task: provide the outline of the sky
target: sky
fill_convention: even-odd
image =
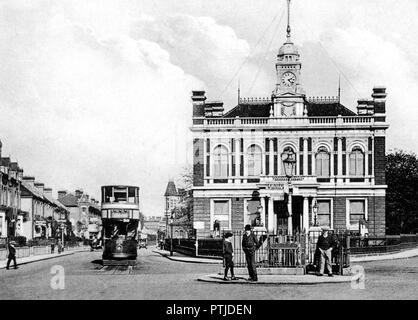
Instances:
[[[286,21],[285,0],[174,0],[0,0],[0,139],[3,143],[2,156],[9,156],[23,167],[26,175],[31,175],[56,191],[81,189],[99,199],[101,184],[130,184],[141,186],[142,210],[145,215],[162,215],[164,207],[163,196],[168,179],[177,179],[192,162],[192,143],[190,130],[192,110],[190,96],[193,89],[206,89],[208,100],[223,100],[227,111],[236,105],[238,81],[243,97],[268,97],[275,86],[275,57],[285,38]],[[341,77],[342,103],[355,112],[358,98],[370,98],[374,85],[385,85],[388,89],[387,111],[389,124],[387,150],[398,149],[418,152],[418,114],[413,94],[418,91],[418,55],[418,2],[414,0],[293,0],[291,7],[292,40],[299,47],[302,61],[302,84],[308,96],[336,96],[338,87],[338,78]]]

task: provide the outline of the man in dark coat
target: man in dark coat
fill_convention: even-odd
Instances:
[[[223,253],[225,265],[224,276],[224,280],[227,281],[229,280],[227,276],[228,274],[228,270],[232,271],[231,272],[231,280],[237,280],[234,274],[234,267],[233,256],[234,256],[232,243],[231,242],[231,238],[233,234],[229,232],[225,234],[225,237],[223,245]]]
[[[14,265],[14,269],[17,269],[16,256],[16,252],[15,243],[12,241],[11,240],[8,244],[8,259],[6,267],[7,270],[9,270],[10,263],[13,259]]]
[[[333,246],[335,246],[335,238],[329,234],[329,227],[322,227],[322,235],[318,238],[317,247],[320,255],[319,268],[318,276],[323,276],[325,269],[330,277],[333,276],[331,263]]]
[[[252,233],[250,225],[246,225],[245,228],[245,234],[243,235],[242,242],[242,247],[246,257],[246,261],[249,274],[249,281],[258,281],[257,272],[256,268],[255,255],[256,251],[259,247],[260,246],[256,236]]]

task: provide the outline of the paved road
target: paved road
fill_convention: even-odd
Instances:
[[[415,299],[418,295],[418,258],[381,262],[363,263],[366,273],[365,290],[353,290],[350,284],[341,284],[306,286],[277,286],[216,284],[206,283],[195,281],[199,276],[219,271],[219,265],[194,264],[172,261],[148,250],[141,249],[139,253],[138,264],[131,272],[124,268],[103,268],[99,263],[101,252],[89,252],[77,253],[70,256],[23,265],[17,270],[0,270],[0,300],[7,299],[163,299],[213,299],[217,300],[240,299],[384,299]],[[50,283],[53,276],[50,269],[56,265],[64,266],[65,276],[65,290],[52,290]]]

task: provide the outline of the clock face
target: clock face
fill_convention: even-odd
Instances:
[[[283,74],[282,78],[282,82],[285,86],[290,87],[294,85],[296,81],[296,77],[293,73],[289,72],[287,72]]]

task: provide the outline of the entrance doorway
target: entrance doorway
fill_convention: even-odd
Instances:
[[[287,201],[283,200],[284,201],[274,201],[274,213],[276,216],[276,234],[280,235],[281,234],[285,235],[288,234],[288,221],[289,217]],[[303,197],[297,196],[292,196],[292,228],[293,234],[302,232],[302,225],[301,216],[303,212]]]

